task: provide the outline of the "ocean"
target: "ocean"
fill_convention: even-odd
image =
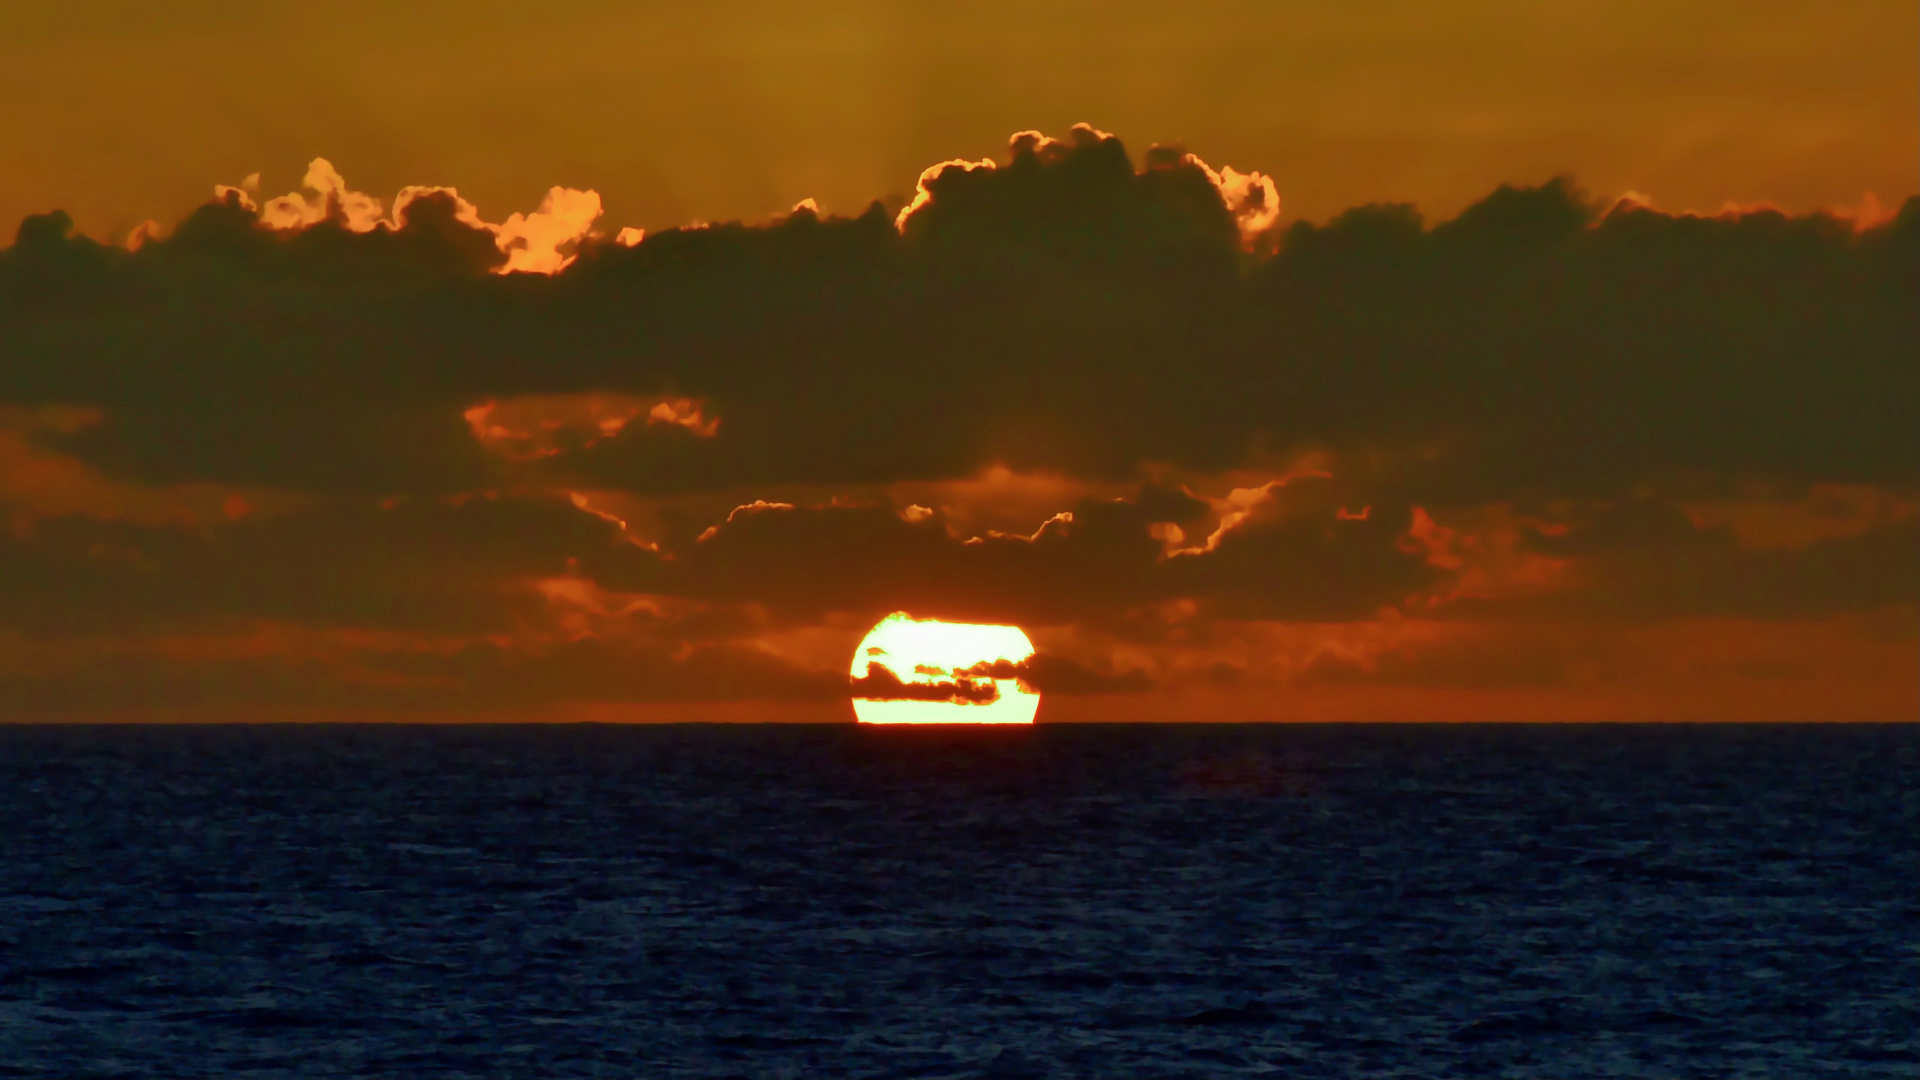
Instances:
[[[0,1077],[1446,1077],[1920,1077],[1920,726],[1070,725],[968,730],[789,726],[260,726],[0,726]]]

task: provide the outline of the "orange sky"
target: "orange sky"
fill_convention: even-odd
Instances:
[[[0,36],[0,379],[0,719],[848,719],[848,658],[888,611],[1023,627],[1043,720],[1908,720],[1920,711],[1920,154],[1920,9],[1909,3],[1273,3],[885,2],[264,4],[79,0],[10,12]]]
[[[1009,132],[1088,121],[1126,136],[1133,148],[1180,140],[1213,162],[1275,176],[1289,216],[1316,218],[1371,200],[1413,201],[1443,219],[1502,182],[1535,182],[1566,172],[1602,196],[1633,189],[1675,208],[1769,199],[1793,210],[1854,203],[1869,190],[1889,206],[1920,190],[1920,8],[1887,0],[1657,0],[1605,3],[1382,0],[1103,2],[833,0],[727,3],[588,0],[298,4],[203,0],[76,0],[11,6],[0,51],[0,222],[63,207],[91,234],[121,234],[148,217],[169,222],[204,198],[210,184],[261,172],[268,191],[293,189],[310,158],[325,155],[366,190],[386,195],[404,184],[453,184],[495,217],[533,207],[551,184],[600,191],[612,223],[657,228],[694,220],[759,219],[813,196],[828,210],[853,213],[878,194],[910,195],[916,173],[930,161],[997,154]]]

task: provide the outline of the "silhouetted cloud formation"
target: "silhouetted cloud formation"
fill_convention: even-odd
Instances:
[[[728,678],[806,699],[834,681],[753,647],[770,636],[886,612],[1019,623],[1158,648],[1214,648],[1232,625],[1353,623],[1381,619],[1810,619],[1914,607],[1920,443],[1920,200],[1875,226],[1761,210],[1708,217],[1593,202],[1566,180],[1503,189],[1432,228],[1411,207],[1373,205],[1281,230],[1272,181],[1155,147],[1136,165],[1118,140],[1082,125],[1062,142],[1022,132],[1001,161],[930,168],[905,208],[826,218],[808,205],[777,221],[597,235],[598,194],[555,188],[539,211],[490,225],[452,189],[408,188],[387,209],[317,160],[302,192],[260,205],[236,188],[132,251],[77,236],[63,213],[28,218],[0,259],[0,573],[0,629],[93,641],[221,632],[252,623],[436,636],[439,646],[354,653],[397,679],[493,686],[502,699],[552,693],[646,700],[634,681],[712,689]],[[969,483],[995,466],[1076,489],[1020,533],[961,528],[956,505],[908,505],[900,486]],[[1049,656],[1018,676],[1038,688],[1111,694],[1163,685],[1153,673]],[[1302,679],[1446,682],[1391,648],[1366,663],[1323,657]],[[1489,678],[1552,686],[1532,659]],[[1830,512],[1808,501],[1821,491],[1851,492]]]
[[[1273,258],[1247,256],[1221,191],[1192,159],[1156,154],[1137,172],[1116,140],[1089,136],[1073,147],[1022,140],[1004,168],[945,167],[898,228],[885,212],[825,221],[804,210],[781,222],[653,233],[637,246],[585,241],[578,261],[554,277],[487,274],[503,260],[493,232],[462,217],[456,195],[428,191],[407,202],[402,227],[358,231],[330,217],[292,233],[265,228],[231,195],[131,254],[68,235],[59,216],[28,219],[0,267],[7,400],[98,405],[105,421],[73,439],[75,451],[120,475],[388,493],[466,489],[497,473],[458,422],[464,408],[513,395],[608,391],[697,397],[725,424],[715,440],[644,426],[545,463],[551,472],[646,492],[786,481],[837,483],[965,475],[991,462],[1123,476],[1148,459],[1202,469],[1238,465],[1258,445],[1441,451],[1401,471],[1451,492],[1605,490],[1686,474],[1909,480],[1920,453],[1910,288],[1920,209],[1858,236],[1837,220],[1759,212],[1723,219],[1679,218],[1624,204],[1600,218],[1565,181],[1500,192],[1430,231],[1408,207],[1370,207],[1286,231]]]

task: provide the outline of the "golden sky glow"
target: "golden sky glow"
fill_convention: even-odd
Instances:
[[[1369,201],[1408,200],[1446,217],[1498,184],[1570,172],[1603,196],[1635,189],[1674,209],[1771,199],[1793,210],[1854,203],[1869,190],[1889,206],[1920,189],[1913,135],[1920,126],[1920,8],[1886,0],[1846,0],[1822,5],[1752,0],[1629,0],[1617,3],[1367,0],[1040,3],[745,0],[734,4],[577,0],[536,6],[497,0],[396,5],[344,0],[319,19],[310,5],[202,0],[9,4],[0,53],[0,221],[61,206],[91,233],[122,235],[147,217],[169,222],[204,198],[209,183],[261,173],[268,194],[292,190],[314,156],[326,156],[362,189],[387,196],[408,184],[454,184],[492,220],[538,208],[553,186],[600,192],[613,226],[665,227],[693,220],[762,219],[811,196],[830,212],[856,212],[878,194],[908,195],[928,162],[998,154],[1009,132],[1089,121],[1145,145],[1181,141],[1211,161],[1274,176],[1288,217],[1318,218]]]
[[[856,679],[869,674],[869,664],[880,663],[905,682],[927,686],[954,681],[975,665],[1006,661],[1017,664],[1034,655],[1031,641],[1019,627],[915,619],[905,613],[894,613],[875,626],[860,642],[850,666],[850,675]],[[949,701],[853,699],[858,722],[873,724],[948,724],[955,723],[1032,724],[1041,696],[1023,686],[1018,679],[979,679],[998,688],[997,698],[984,704]]]

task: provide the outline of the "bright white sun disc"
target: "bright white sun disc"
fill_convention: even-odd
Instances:
[[[915,619],[904,612],[896,612],[877,624],[860,643],[851,663],[850,675],[856,679],[868,676],[870,663],[881,663],[903,682],[929,685],[955,681],[955,672],[963,672],[977,664],[1005,661],[1017,664],[1030,659],[1034,651],[1028,636],[1016,626],[959,623]],[[1033,723],[1041,697],[1014,678],[988,680],[980,677],[975,683],[992,682],[999,692],[996,699],[983,705],[947,700],[877,700],[854,697],[853,705],[858,722],[876,724]]]

